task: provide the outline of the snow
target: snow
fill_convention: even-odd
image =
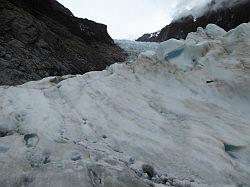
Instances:
[[[156,37],[159,35],[161,31],[156,31],[158,32],[151,33],[149,38]]]
[[[140,43],[128,41],[115,41],[130,54],[129,63],[113,64],[104,71],[87,73],[82,75],[46,78],[40,81],[30,82],[20,86],[12,87],[0,86],[0,181],[3,186],[28,183],[32,186],[147,186],[152,182],[140,175],[142,165],[146,163],[151,165],[159,176],[167,173],[167,177],[174,176],[175,185],[186,183],[184,179],[191,181],[191,186],[225,187],[234,186],[250,186],[250,162],[249,158],[250,150],[250,64],[250,39],[250,24],[244,24],[226,33],[215,26],[209,26],[204,30],[199,29],[196,33],[191,33],[186,40],[170,40],[160,44]],[[155,186],[165,186],[156,183]]]

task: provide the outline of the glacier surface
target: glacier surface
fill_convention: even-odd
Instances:
[[[249,22],[227,32],[214,25],[210,25],[205,29],[200,28],[194,33],[190,33],[186,40],[171,40],[158,44],[141,43],[125,41],[116,42],[130,53],[129,63],[115,64],[100,72],[90,72],[83,75],[58,77],[49,77],[42,80],[13,87],[4,86],[0,87],[0,182],[1,186],[75,187],[101,186],[114,187],[122,186],[137,187],[151,186],[162,187],[166,186],[193,187],[213,187],[250,186],[250,33]]]

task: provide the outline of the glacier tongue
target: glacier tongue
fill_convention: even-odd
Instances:
[[[0,87],[0,186],[98,186],[164,186],[168,185],[185,187],[192,186],[250,186],[250,118],[249,114],[250,110],[250,24],[243,24],[227,33],[210,24],[205,30],[200,29],[195,33],[191,33],[185,41],[170,40],[160,44],[148,44],[119,41],[118,43],[133,55],[129,63],[115,64],[103,71],[87,73],[83,75],[59,77],[51,77],[35,82],[30,82],[20,86],[12,87]]]

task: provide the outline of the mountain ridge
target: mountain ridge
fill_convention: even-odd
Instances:
[[[192,15],[188,15],[172,21],[170,24],[161,29],[160,33],[157,37],[149,38],[150,34],[145,34],[137,39],[136,41],[149,42],[162,42],[172,38],[179,39],[185,39],[188,33],[196,31],[199,26],[204,28],[209,24],[215,24],[227,31],[228,31],[236,27],[242,23],[246,23],[250,21],[250,12],[248,11],[250,8],[250,1],[246,0],[238,4],[234,4],[229,7],[220,7],[216,9],[212,7],[214,7],[215,1],[211,1],[210,8],[204,14],[196,18],[195,19]]]
[[[24,83],[28,81],[41,79],[48,76],[60,76],[70,74],[81,74],[95,70],[102,70],[113,63],[125,60],[126,56],[123,50],[115,44],[113,40],[108,34],[106,25],[97,23],[86,19],[77,18],[66,8],[55,0],[25,0],[21,1],[15,0],[1,0],[0,9],[0,47],[1,51],[0,60],[0,85],[15,85]]]

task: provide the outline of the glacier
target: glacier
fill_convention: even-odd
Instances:
[[[166,186],[189,187],[217,187],[250,186],[250,38],[250,23],[245,23],[228,32],[210,23],[205,29],[198,28],[197,32],[190,33],[185,40],[178,40],[172,39],[162,43],[140,43],[129,41],[115,41],[131,55],[127,62],[114,64],[103,71],[90,72],[83,75],[70,75],[62,77],[49,77],[39,81],[29,82],[19,86],[0,86],[0,186],[65,187],[94,187],[104,186],[111,187],[138,187],[151,186],[162,187]]]

